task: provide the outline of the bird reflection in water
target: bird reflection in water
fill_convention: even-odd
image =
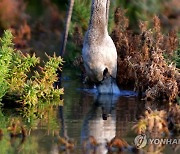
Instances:
[[[97,153],[102,154],[107,153],[106,143],[107,139],[109,141],[115,137],[116,133],[116,117],[115,106],[117,101],[117,97],[112,95],[99,95],[95,101],[91,108],[85,117],[82,128],[81,135],[81,141],[83,145],[84,153],[90,154],[93,153]]]

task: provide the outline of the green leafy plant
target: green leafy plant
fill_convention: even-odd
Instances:
[[[10,69],[9,67],[11,63],[12,59],[13,48],[11,47],[13,46],[12,41],[12,35],[9,31],[5,31],[5,33],[3,37],[3,38],[0,39],[1,44],[0,51],[0,98],[1,100],[4,95],[5,95],[8,90],[8,85],[7,78],[9,77]]]
[[[87,0],[75,0],[73,11],[72,18],[72,22],[70,31],[71,33],[73,29],[72,28],[76,25],[80,26],[84,32],[85,31],[87,30],[90,16],[90,7],[91,1]]]
[[[31,69],[40,63],[40,59],[35,56],[34,53],[31,57],[29,54],[23,55],[21,51],[14,50],[12,41],[13,37],[10,31],[8,29],[0,40],[1,45],[0,50],[0,98],[2,102],[2,99],[7,97],[11,99],[12,97],[16,98],[15,102],[23,105],[24,106],[34,106],[41,102],[50,101],[54,99],[60,99],[60,95],[63,94],[63,89],[55,89],[52,84],[58,80],[56,71],[59,69],[61,70],[60,66],[62,65],[63,61],[61,57],[56,57],[56,54],[52,57],[48,56],[49,60],[45,63],[44,67],[40,67],[40,71],[34,71]]]
[[[32,105],[36,105],[40,99],[43,100],[43,99],[47,101],[48,100],[59,98],[62,93],[63,95],[63,89],[56,89],[53,87],[53,83],[58,80],[58,78],[56,72],[59,67],[60,63],[62,66],[62,61],[61,57],[56,57],[54,54],[54,57],[49,57],[49,61],[45,64],[44,68],[41,67],[41,73],[37,72],[35,72],[35,75],[30,78],[32,79],[27,80],[27,82],[25,84],[23,94],[21,98],[22,101],[23,99],[24,104]]]

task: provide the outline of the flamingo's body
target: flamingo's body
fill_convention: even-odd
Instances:
[[[108,16],[109,4],[109,0],[92,0],[91,16],[89,25],[88,30],[86,33],[83,45],[82,53],[85,69],[87,74],[90,79],[96,83],[101,82],[104,78],[105,73],[109,72],[108,73],[112,78],[116,78],[117,68],[117,52],[114,44],[111,38],[108,33],[107,26],[108,28]]]

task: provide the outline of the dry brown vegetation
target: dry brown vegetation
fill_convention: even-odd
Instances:
[[[60,37],[63,26],[63,18],[64,14],[60,12],[58,8],[54,3],[49,0],[42,0],[43,10],[44,11],[42,15],[36,17],[32,17],[31,14],[26,13],[28,4],[28,1],[20,0],[1,0],[0,3],[0,35],[4,34],[2,30],[11,29],[13,36],[15,36],[13,41],[15,45],[16,48],[23,50],[29,51],[29,52],[36,50],[37,51],[37,55],[42,57],[42,58],[46,59],[45,55],[44,58],[40,52],[44,51],[50,55],[54,54],[51,52],[57,51],[58,49],[61,36]]]
[[[1,0],[0,3],[0,26],[5,29],[6,29],[12,26],[17,25],[23,20],[27,18],[27,14],[26,16],[25,11],[26,6],[23,0]]]
[[[119,86],[127,86],[134,87],[135,92],[136,90],[140,94],[145,93],[145,98],[149,100],[161,100],[170,102],[175,100],[176,96],[180,95],[180,74],[179,72],[173,63],[171,63],[174,53],[178,46],[178,39],[176,31],[172,30],[166,35],[162,34],[161,29],[160,20],[156,15],[153,19],[153,23],[152,28],[149,28],[150,23],[146,22],[140,22],[139,26],[140,32],[139,34],[135,34],[133,31],[129,30],[129,22],[125,15],[126,12],[120,8],[117,8],[114,15],[114,19],[115,25],[111,35],[117,49],[118,57],[118,61],[117,82]],[[80,40],[75,44],[80,47],[82,46],[82,33],[77,26],[75,30],[74,36],[75,40]],[[75,60],[75,66],[79,65],[83,73],[84,73],[82,58],[80,57]],[[165,54],[168,59],[163,58]]]
[[[135,35],[134,32],[129,29],[129,21],[125,16],[125,12],[121,9],[117,7],[114,17],[115,25],[111,35],[117,48],[118,56],[118,66],[117,81],[118,85],[130,85],[136,89],[140,94],[145,92],[146,99],[157,99],[169,101],[174,101],[177,95],[180,95],[180,75],[174,65],[168,63],[164,56],[165,53],[169,59],[171,59],[177,47],[178,43],[176,32],[172,31],[166,36],[161,33],[159,17],[154,17],[153,25],[151,29],[148,28],[148,23],[142,21],[139,25],[140,33]],[[28,15],[25,13],[26,5],[23,0],[0,0],[0,27],[5,28],[3,29],[11,28],[12,32],[15,37],[14,42],[17,48],[26,48],[32,45],[36,50],[43,51],[56,51],[59,47],[60,37],[61,39],[62,22],[63,18],[56,5],[49,0],[43,0],[42,3],[46,11],[45,12],[41,19],[37,20],[29,25],[28,22]],[[74,33],[72,39],[78,48],[82,48],[83,36],[81,27],[75,26]],[[165,8],[166,12],[165,16],[172,17],[171,19],[179,19],[178,10],[173,11],[168,2]],[[76,61],[81,67],[81,69],[84,73],[83,63],[81,59],[77,58]],[[179,1],[173,0],[173,5],[176,5]],[[36,54],[40,56],[41,52]],[[178,26],[180,24],[173,24]]]
[[[153,25],[151,29],[148,29],[148,22],[141,22],[139,25],[140,30],[140,34],[134,34],[132,31],[128,30],[128,20],[125,16],[125,12],[118,7],[115,12],[115,27],[112,33],[112,37],[117,49],[118,57],[118,64],[117,81],[119,85],[134,84],[135,90],[141,93],[145,92],[146,99],[150,99],[153,100],[157,99],[169,101],[173,101],[179,93],[180,85],[179,81],[180,75],[176,68],[173,64],[168,64],[163,55],[164,53],[170,57],[174,52],[178,44],[178,40],[175,32],[170,32],[166,37],[161,33],[160,24],[160,20],[156,15],[153,19]]]
[[[31,29],[29,25],[27,23],[28,16],[25,12],[26,6],[25,2],[22,0],[1,0],[0,3],[0,28],[4,29],[5,30],[10,28],[14,37],[15,35],[14,42],[17,48],[24,48],[28,47],[28,42],[31,38]]]
[[[168,119],[169,129],[174,133],[179,134],[180,132],[180,106],[176,104],[175,104],[171,106],[168,113]]]
[[[168,124],[167,120],[166,122],[167,116],[167,115],[166,111],[162,110],[159,111],[157,110],[152,111],[150,108],[145,111],[145,115],[139,120],[137,124],[132,127],[138,135],[139,134],[146,134],[152,137],[161,137],[163,133],[167,135],[169,135]]]
[[[180,11],[179,7],[180,3],[179,0],[169,0],[171,1],[167,0],[169,1],[164,1],[164,10],[160,17],[161,21],[161,22],[163,25],[163,27],[165,27],[169,29],[175,29],[179,31],[180,29]]]
[[[112,151],[113,148],[118,148],[119,153],[121,151],[122,151],[123,148],[127,148],[129,145],[125,140],[120,138],[114,137],[114,138],[110,140],[112,141],[105,143],[108,145],[106,145],[109,152]]]
[[[136,134],[145,134],[152,138],[172,137],[173,135],[178,136],[179,136],[180,130],[180,124],[179,126],[180,118],[180,106],[176,104],[171,104],[166,110],[162,110],[152,109],[149,107],[146,109],[143,116],[141,116],[137,123],[132,127]]]

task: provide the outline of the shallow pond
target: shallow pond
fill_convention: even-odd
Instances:
[[[132,145],[136,135],[134,133],[131,128],[135,124],[137,120],[144,111],[144,102],[137,99],[132,92],[124,91],[122,96],[118,95],[114,96],[106,95],[97,96],[94,90],[83,89],[83,85],[80,80],[80,75],[76,71],[72,72],[72,70],[64,69],[62,80],[62,85],[65,89],[65,93],[63,96],[64,102],[64,106],[49,106],[45,108],[41,117],[32,120],[31,123],[24,122],[22,118],[13,113],[7,109],[0,113],[0,128],[4,131],[4,135],[0,137],[0,154],[13,154],[17,153],[28,154],[46,154],[67,153],[78,154],[85,153],[82,148],[82,145],[89,136],[93,136],[99,144],[96,150],[97,154],[103,154],[108,152],[105,146],[106,140],[110,140],[116,136],[122,138]],[[5,128],[10,122],[8,121],[13,121],[22,124],[27,128],[27,137],[24,138],[20,137],[10,137],[9,132]],[[168,145],[164,147],[146,147],[144,151],[151,153],[156,151],[158,153],[162,152],[163,153],[180,153],[180,151],[175,151],[176,148]],[[75,148],[72,150],[65,150],[63,146],[61,146],[59,142],[63,142],[61,137],[67,137],[75,143]],[[91,148],[87,148],[86,153],[92,154]],[[130,154],[130,151],[125,152]]]

